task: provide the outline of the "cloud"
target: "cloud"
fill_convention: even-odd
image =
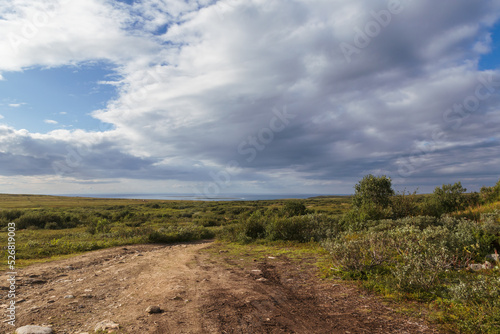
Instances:
[[[51,124],[55,125],[59,123],[58,122],[54,120],[51,120],[47,119],[43,121],[47,124]]]
[[[29,134],[8,128],[0,137],[7,144],[2,161],[25,167],[14,173],[29,175],[54,174],[54,163],[62,164],[63,174],[78,179],[131,179],[174,180],[197,183],[200,189],[214,182],[222,192],[228,183],[243,191],[256,184],[262,189],[280,189],[298,192],[349,192],[355,182],[367,173],[388,174],[402,185],[426,184],[430,188],[443,182],[465,178],[475,187],[498,179],[498,159],[500,115],[500,71],[478,71],[479,58],[491,49],[490,29],[500,16],[500,4],[493,2],[441,1],[402,2],[403,6],[386,24],[376,19],[388,9],[386,1],[359,1],[326,0],[283,2],[258,0],[213,2],[205,1],[145,1],[131,5],[90,0],[86,2],[59,1],[36,8],[18,0],[3,11],[8,20],[0,20],[1,71],[12,71],[35,66],[53,66],[104,59],[116,65],[118,97],[92,115],[99,120],[113,125],[113,129],[103,133],[75,131]],[[8,37],[22,32],[24,22],[41,10],[51,19],[37,31],[37,37],[22,42],[13,53]],[[77,154],[78,168],[67,167],[68,147],[90,147],[90,154]],[[343,42],[358,48],[348,60],[341,46]],[[228,173],[230,161],[239,164],[238,173]],[[79,140],[91,142],[83,146]]]
[[[8,104],[8,106],[13,108],[17,108],[21,106],[27,104],[25,103],[10,103],[12,104]]]
[[[127,62],[130,66],[142,52],[153,51],[156,47],[153,42],[136,35],[127,32],[125,28],[132,23],[133,17],[118,4],[114,5],[107,1],[92,0],[81,2],[77,2],[68,0],[27,2],[23,0],[13,0],[0,9],[0,14],[4,19],[0,21],[0,56],[2,60],[0,71],[17,71],[37,65],[47,67],[53,67],[99,59],[106,59],[120,65]]]

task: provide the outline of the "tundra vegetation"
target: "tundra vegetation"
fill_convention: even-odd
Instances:
[[[26,195],[0,195],[0,238],[2,247],[7,243],[7,224],[15,221],[17,229],[16,251],[19,266],[101,248],[140,243],[171,243],[216,238],[229,247],[275,247],[279,244],[330,253],[329,262],[319,261],[319,272],[326,277],[336,277],[351,281],[400,304],[402,309],[422,312],[424,316],[448,330],[469,333],[500,333],[500,270],[498,262],[488,256],[500,250],[500,181],[492,187],[483,187],[479,193],[467,193],[460,182],[438,186],[432,194],[420,195],[416,192],[394,192],[389,177],[367,175],[355,185],[355,195],[348,197],[335,196],[295,200],[204,202],[74,198]],[[481,264],[484,269],[470,270],[471,264]],[[1,268],[6,269],[6,259]]]

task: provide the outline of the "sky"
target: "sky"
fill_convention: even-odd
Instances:
[[[352,194],[354,184],[367,174],[390,176],[396,189],[431,193],[436,186],[459,181],[471,192],[496,183],[500,178],[500,1],[491,0],[475,1],[463,0],[421,1],[403,0],[127,0],[0,0],[0,193],[64,194],[181,193],[209,196],[242,193],[269,194]]]

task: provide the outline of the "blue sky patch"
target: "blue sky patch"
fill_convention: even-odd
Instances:
[[[492,31],[492,42],[491,49],[492,49],[490,53],[485,55],[480,59],[479,66],[479,70],[494,70],[500,68],[500,23],[497,23]]]
[[[115,75],[111,67],[106,64],[93,64],[77,66],[69,66],[47,69],[36,68],[19,72],[3,73],[5,80],[0,81],[0,114],[4,117],[0,122],[18,129],[26,129],[30,131],[43,133],[62,128],[71,129],[82,129],[92,131],[99,130],[99,121],[89,115],[92,111],[104,108],[107,102],[117,96],[116,86],[98,83],[102,81],[113,80]]]

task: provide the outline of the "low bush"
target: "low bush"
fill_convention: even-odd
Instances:
[[[284,216],[289,217],[305,215],[307,211],[306,207],[301,200],[290,200],[286,201],[284,205],[282,210]]]
[[[335,232],[335,234],[339,233],[341,229],[338,220],[330,218],[324,215],[318,214],[311,214],[302,216],[282,217],[275,216],[269,219],[266,225],[266,238],[270,240],[296,241],[300,242],[319,241],[327,237],[331,237]]]
[[[215,233],[203,227],[189,226],[170,226],[166,228],[161,228],[148,234],[148,242],[153,243],[166,243],[183,242],[199,240],[215,238]]]

